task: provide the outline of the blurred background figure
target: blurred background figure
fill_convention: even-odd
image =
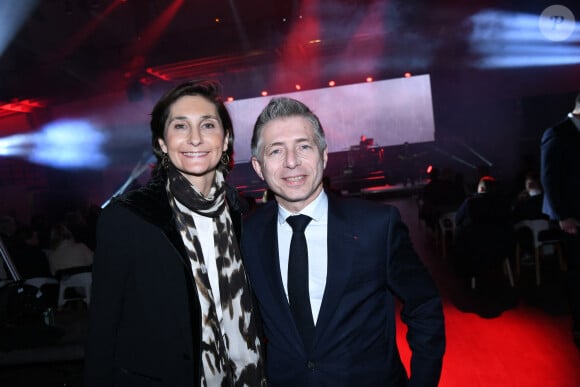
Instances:
[[[41,247],[38,232],[29,226],[21,226],[16,232],[12,249],[11,254],[14,263],[22,279],[26,279],[38,277],[52,277],[48,261],[47,255]]]
[[[72,269],[85,270],[89,271],[93,261],[93,252],[84,243],[76,241],[71,231],[63,223],[57,223],[51,229],[51,249],[49,252],[49,263],[52,275],[58,278],[63,271]]]
[[[455,264],[459,273],[468,277],[472,277],[482,274],[503,262],[505,258],[512,255],[513,247],[513,229],[511,219],[510,203],[500,191],[496,179],[491,176],[483,176],[479,181],[476,194],[466,199],[456,212],[455,247]]]
[[[563,240],[564,254],[568,261],[568,279],[570,302],[572,310],[573,324],[573,337],[576,345],[580,346],[580,205],[580,93],[576,97],[574,109],[564,120],[553,127],[547,129],[543,134],[541,142],[541,178],[545,191],[543,210],[552,219],[558,222],[559,227],[563,232]]]

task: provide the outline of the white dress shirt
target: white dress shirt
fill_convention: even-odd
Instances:
[[[299,213],[313,218],[305,230],[308,252],[309,291],[314,323],[316,323],[321,305],[326,283],[327,271],[327,237],[328,215],[328,198],[324,191],[311,203]],[[280,267],[283,285],[288,298],[287,280],[288,272],[289,251],[292,234],[292,228],[286,221],[287,216],[297,215],[278,205],[278,224],[277,231]]]
[[[219,286],[219,281],[214,238],[214,233],[213,218],[207,217],[194,212],[192,212],[198,236],[202,250],[204,260],[206,267],[213,297],[216,308],[216,313],[219,321],[222,322],[223,314],[221,306],[221,296]]]

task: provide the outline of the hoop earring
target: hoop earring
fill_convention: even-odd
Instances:
[[[161,161],[161,164],[164,169],[167,169],[169,165],[169,158],[167,153],[163,153]]]
[[[225,151],[223,154],[222,152],[221,162],[225,167],[229,167],[230,162],[230,158],[228,154]]]

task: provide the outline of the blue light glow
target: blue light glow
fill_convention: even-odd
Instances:
[[[580,63],[580,48],[577,44],[580,40],[580,23],[574,22],[574,32],[566,39],[562,41],[549,40],[541,31],[539,25],[540,15],[522,14],[494,11],[485,11],[472,16],[471,21],[473,28],[469,41],[472,51],[477,57],[473,64],[476,68],[501,68],[569,65]]]
[[[35,163],[62,169],[76,169],[80,168],[95,169],[101,169],[109,165],[109,159],[103,152],[101,148],[108,136],[101,132],[86,121],[78,120],[64,120],[51,123],[36,133],[13,135],[0,139],[0,156],[16,156],[25,158]]]

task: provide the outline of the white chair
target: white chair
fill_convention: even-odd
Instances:
[[[92,280],[92,272],[82,272],[69,275],[66,275],[61,278],[59,288],[58,303],[58,307],[62,309],[66,302],[76,300],[81,300],[89,306]],[[66,297],[65,294],[67,289],[73,289],[80,295],[73,297]]]
[[[533,220],[523,220],[515,224],[514,228],[516,231],[522,228],[527,228],[532,232],[534,253],[534,260],[536,279],[536,285],[541,285],[541,261],[545,254],[545,249],[550,248],[551,249],[550,253],[558,257],[561,271],[566,271],[566,264],[564,261],[561,248],[560,240],[554,239],[540,240],[540,232],[550,230],[550,225],[548,220],[544,219],[535,219]],[[521,262],[522,248],[518,242],[516,245],[516,274],[519,276],[521,268]]]
[[[24,284],[25,284],[33,286],[40,288],[45,285],[58,285],[59,283],[60,282],[56,279],[52,277],[35,277],[24,280]]]

